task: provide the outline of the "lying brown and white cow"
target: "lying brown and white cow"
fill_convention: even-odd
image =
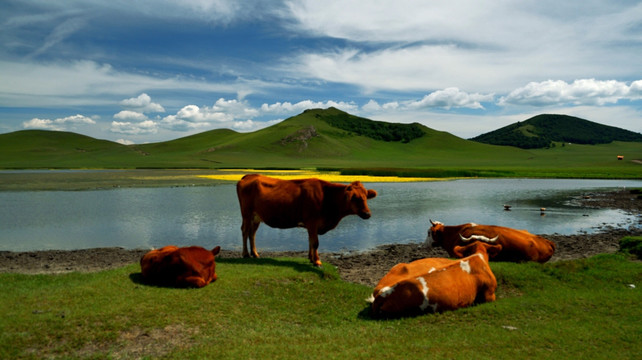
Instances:
[[[377,289],[373,292],[372,303],[372,311],[375,316],[394,316],[420,314],[426,312],[440,312],[453,310],[479,303],[494,301],[497,284],[496,279],[488,264],[489,256],[493,256],[501,250],[501,245],[492,245],[481,242],[476,242],[463,247],[457,245],[454,250],[457,255],[464,258],[456,260],[442,259],[448,262],[434,263],[440,267],[432,267],[419,274],[410,274],[389,285]]]
[[[255,243],[256,232],[261,222],[275,228],[286,228],[303,227],[307,229],[309,238],[309,258],[312,263],[318,266],[322,265],[318,253],[319,242],[318,237],[335,228],[344,216],[355,214],[364,219],[370,218],[371,214],[367,204],[367,199],[375,198],[377,194],[375,190],[368,190],[359,182],[354,182],[349,185],[333,183],[314,178],[297,180],[282,180],[258,174],[250,174],[244,176],[237,184],[237,190],[243,221],[242,225],[243,245],[243,257],[249,257],[247,243],[249,239],[252,257],[259,257]]]
[[[160,249],[151,250],[142,257],[140,261],[143,278],[147,281],[155,284],[180,287],[196,287],[201,288],[216,280],[217,276],[215,270],[215,257],[220,251],[220,245],[210,251],[198,246],[184,247],[170,246],[166,246]]]
[[[490,225],[480,225],[473,223],[464,224],[455,226],[446,226],[440,222],[430,220],[431,227],[428,231],[428,236],[426,241],[429,246],[441,246],[448,252],[450,256],[455,256],[454,247],[460,245],[465,245],[471,242],[478,241],[502,245],[502,251],[493,259],[500,261],[510,261],[514,262],[533,261],[543,263],[549,260],[554,254],[556,247],[555,243],[540,236],[532,234],[525,230],[518,230],[505,227]]]

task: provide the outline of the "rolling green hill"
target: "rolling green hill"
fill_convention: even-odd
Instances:
[[[105,140],[100,140],[70,132],[35,130],[25,130],[0,135],[0,168],[77,168],[81,167],[102,168],[118,168],[124,159],[143,157],[135,149],[118,143]]]
[[[249,133],[240,133],[225,129],[218,129],[164,142],[128,146],[68,132],[30,130],[0,134],[0,169],[65,168],[104,168],[108,169],[171,168],[315,168],[338,169],[353,173],[366,172],[377,174],[402,174],[413,176],[513,176],[642,178],[642,167],[633,159],[642,159],[642,143],[617,141],[600,145],[582,145],[576,144],[545,149],[522,149],[514,147],[492,145],[467,140],[417,124],[394,124],[360,118],[333,108],[308,110],[270,127]],[[616,161],[616,155],[623,155],[626,161]]]
[[[471,140],[488,144],[513,146],[525,149],[550,147],[555,142],[561,142],[579,144],[606,144],[615,141],[627,141],[642,142],[642,134],[610,126],[600,124],[579,118],[565,115],[542,114],[522,122],[518,122],[473,138]]]

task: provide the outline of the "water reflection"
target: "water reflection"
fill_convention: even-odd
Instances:
[[[128,248],[144,248],[159,247],[169,244],[211,246],[220,245],[226,249],[241,249],[241,218],[234,184],[207,187],[122,189],[74,192],[0,192],[0,250],[24,251],[46,249],[69,249],[118,246]],[[642,187],[642,181],[590,180],[559,180],[481,179],[423,183],[371,183],[366,186],[378,190],[378,196],[368,202],[373,215],[368,221],[355,216],[345,217],[337,228],[320,237],[321,251],[364,250],[381,244],[420,242],[424,240],[429,218],[449,224],[474,222],[507,226],[525,229],[537,234],[591,232],[599,225],[627,226],[636,223],[637,217],[616,210],[582,209],[572,205],[568,199],[596,188]],[[273,229],[262,224],[257,234],[258,250],[307,250],[306,229]],[[503,204],[511,204],[511,211],[505,211]],[[545,217],[539,213],[542,207],[546,208]]]

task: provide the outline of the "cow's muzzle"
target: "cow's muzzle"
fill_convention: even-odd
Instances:
[[[369,219],[371,217],[371,213],[369,212],[361,212],[357,215],[363,219]]]

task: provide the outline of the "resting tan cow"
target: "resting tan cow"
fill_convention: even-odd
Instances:
[[[518,230],[510,228],[491,225],[480,225],[471,223],[454,226],[446,226],[440,222],[430,220],[431,226],[428,232],[428,236],[426,240],[429,246],[441,246],[448,252],[450,256],[456,256],[453,250],[456,245],[465,245],[471,242],[478,241],[502,245],[503,249],[494,259],[500,261],[510,261],[514,262],[533,261],[543,263],[549,260],[553,256],[556,246],[553,242],[540,236],[532,234],[525,230]]]
[[[282,180],[258,174],[250,174],[243,177],[237,184],[237,190],[243,221],[242,225],[243,245],[243,257],[249,257],[247,243],[249,239],[252,257],[259,257],[255,243],[256,232],[261,222],[275,228],[286,228],[303,227],[307,229],[309,238],[309,258],[312,263],[318,266],[322,265],[318,253],[319,242],[318,237],[335,228],[344,216],[355,214],[364,219],[370,218],[371,214],[367,204],[367,199],[375,198],[377,194],[375,190],[367,190],[359,181],[348,185],[333,183],[314,178],[297,180]]]
[[[382,288],[390,286],[404,279],[411,277],[416,277],[420,275],[436,271],[444,267],[458,262],[458,260],[443,258],[423,258],[407,263],[399,263],[392,267],[389,271],[378,283],[374,289],[373,295],[378,293]],[[462,256],[457,256],[459,257],[468,256],[474,254],[479,249],[476,242],[462,247],[461,252]],[[492,258],[498,254],[501,247],[497,247],[489,251],[489,256]]]
[[[140,261],[142,275],[146,281],[156,284],[181,287],[196,287],[201,288],[216,280],[217,276],[215,270],[215,257],[220,251],[220,245],[210,251],[198,246],[184,247],[170,246],[166,246],[162,248],[150,251],[143,256]]]
[[[457,245],[454,250],[457,255],[464,258],[457,260],[443,259],[451,262],[438,268],[432,268],[419,275],[414,274],[373,292],[372,310],[374,315],[381,316],[392,316],[420,314],[426,312],[440,312],[453,310],[479,303],[494,301],[497,284],[496,279],[488,264],[489,255],[494,255],[501,250],[501,245],[491,245],[480,241],[463,247]],[[463,257],[471,253],[471,256]]]

